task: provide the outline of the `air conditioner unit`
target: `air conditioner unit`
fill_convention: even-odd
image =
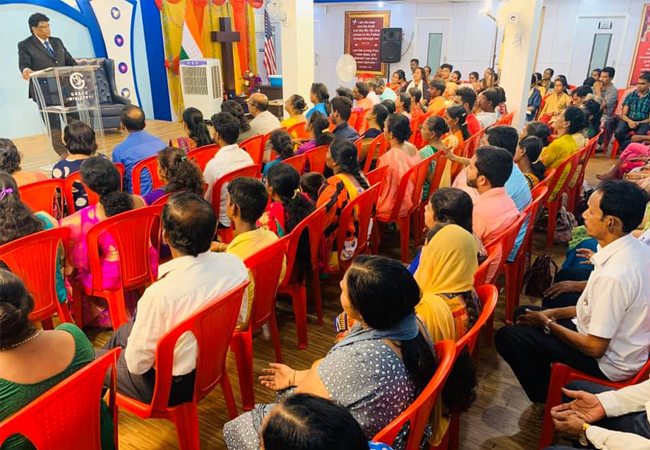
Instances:
[[[181,84],[185,107],[194,107],[200,110],[205,118],[209,119],[212,115],[221,111],[221,107],[223,100],[223,89],[220,59],[198,59],[196,60],[184,60],[180,61],[180,70]]]

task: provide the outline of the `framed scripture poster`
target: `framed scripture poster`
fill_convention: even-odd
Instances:
[[[357,75],[367,75],[387,77],[388,65],[380,62],[381,46],[381,29],[390,26],[390,11],[345,11],[345,19],[344,52],[351,55],[355,58],[357,65]]]
[[[640,75],[644,72],[650,72],[650,4],[644,4],[643,8],[638,36],[635,44],[636,46],[628,83],[628,85],[635,85]]]

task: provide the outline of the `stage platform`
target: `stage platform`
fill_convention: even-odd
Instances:
[[[35,171],[41,171],[49,175],[49,171],[45,169],[52,166],[58,160],[58,156],[50,147],[47,135],[42,134],[23,138],[12,139],[21,154],[21,166],[24,170]],[[185,134],[182,123],[157,120],[147,120],[145,130],[167,142],[171,139]],[[98,151],[110,157],[115,146],[123,141],[127,137],[127,133],[122,131],[113,129],[114,130],[105,130],[105,135],[103,141],[98,139]]]

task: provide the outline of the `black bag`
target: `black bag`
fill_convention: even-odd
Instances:
[[[538,298],[542,298],[545,292],[553,283],[558,271],[558,266],[552,259],[551,254],[542,254],[536,258],[533,264],[527,272],[524,278],[524,282],[526,286],[525,291],[525,295]],[[554,273],[551,272],[551,265],[554,265]]]

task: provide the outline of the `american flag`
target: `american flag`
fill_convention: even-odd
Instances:
[[[264,65],[268,76],[269,75],[275,75],[277,71],[276,57],[274,44],[271,24],[269,15],[265,6],[264,11],[264,29],[265,35],[264,58]]]

